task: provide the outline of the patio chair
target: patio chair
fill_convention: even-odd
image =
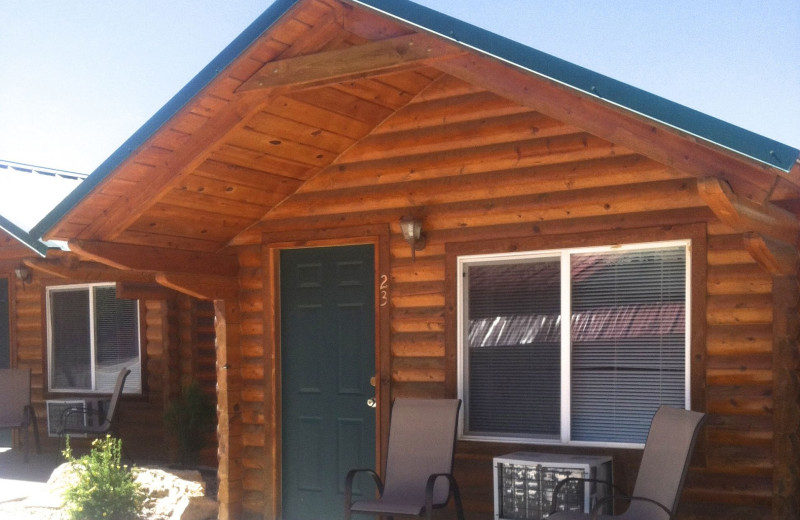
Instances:
[[[107,410],[103,410],[100,403],[104,398],[90,400],[86,402],[92,402],[94,406],[75,406],[64,409],[61,414],[60,427],[58,431],[59,436],[62,440],[66,435],[86,435],[98,437],[112,431],[115,424],[115,417],[118,404],[126,379],[131,372],[130,368],[123,368],[118,375],[113,392],[110,397]],[[75,421],[75,416],[81,420]]]
[[[653,417],[632,495],[614,495],[598,501],[593,508],[591,513],[557,511],[557,503],[558,493],[563,485],[570,481],[593,481],[593,479],[570,478],[560,481],[554,490],[552,507],[549,520],[673,520],[675,516],[689,463],[700,428],[705,420],[705,414],[665,406],[661,406]],[[629,505],[626,511],[618,515],[596,514],[601,506],[616,499],[628,501]]]
[[[459,399],[397,399],[393,403],[385,477],[383,483],[375,471],[368,469],[354,469],[347,474],[345,484],[345,519],[350,520],[352,513],[379,515],[391,519],[395,516],[423,516],[431,520],[432,509],[446,506],[452,493],[459,520],[464,518],[458,486],[452,474],[457,419],[461,403]],[[379,498],[352,501],[354,477],[361,472],[365,472],[371,476],[377,486]]]
[[[30,387],[31,373],[30,369],[10,368],[0,370],[0,411],[0,429],[17,429],[23,431],[24,459],[27,463],[29,459],[29,430],[32,425],[37,453],[41,453],[37,420],[34,409],[31,404],[31,392]]]

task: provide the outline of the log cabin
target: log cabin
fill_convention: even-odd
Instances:
[[[383,467],[393,397],[459,397],[464,402],[454,467],[470,520],[494,518],[493,458],[517,451],[610,456],[616,485],[632,488],[650,415],[660,402],[709,414],[694,454],[680,506],[680,519],[790,519],[800,517],[800,410],[798,376],[798,232],[800,228],[799,151],[404,0],[278,0],[31,231],[34,236],[66,241],[79,263],[117,271],[116,287],[171,292],[214,307],[220,519],[337,517],[344,473],[353,466]],[[25,262],[35,269],[69,262],[48,257]],[[163,338],[147,313],[148,338]],[[148,345],[148,366],[165,351]]]
[[[0,366],[31,369],[31,398],[38,422],[39,437],[43,450],[54,452],[64,447],[57,433],[61,413],[66,406],[77,406],[111,393],[116,375],[123,365],[133,369],[124,387],[115,434],[124,440],[126,455],[142,462],[173,464],[180,462],[175,457],[176,440],[164,424],[164,415],[167,408],[188,384],[195,381],[210,397],[215,398],[213,305],[156,285],[149,273],[127,273],[81,259],[56,245],[39,240],[6,218],[0,218]],[[94,312],[103,306],[107,318],[116,320],[125,342],[109,340],[91,339],[88,330],[74,328],[57,330],[65,321],[91,323],[100,330],[102,319]],[[83,364],[70,363],[54,353],[65,346],[56,339],[67,335],[84,351]],[[196,462],[199,466],[216,467],[216,438],[211,435]],[[88,450],[90,438],[71,438],[71,444],[78,454]],[[121,343],[130,343],[132,352],[121,354]],[[9,440],[18,447],[20,438]]]

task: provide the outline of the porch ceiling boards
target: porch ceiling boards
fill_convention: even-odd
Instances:
[[[345,0],[300,0],[150,136],[93,186],[92,191],[66,210],[45,236],[52,239],[77,239],[82,245],[111,242],[202,252],[218,252],[231,245],[258,242],[261,232],[279,229],[282,222],[313,216],[315,225],[332,226],[359,222],[359,215],[388,214],[431,203],[494,199],[503,202],[521,188],[503,184],[504,173],[515,169],[584,163],[585,179],[601,173],[620,175],[619,185],[637,181],[637,175],[659,171],[641,181],[666,180],[682,175],[723,178],[742,197],[759,202],[797,197],[797,171],[787,173],[661,126],[634,114],[445,39]],[[465,176],[478,172],[497,175],[497,190],[472,193]],[[555,177],[521,189],[527,193],[564,190],[564,178]]]

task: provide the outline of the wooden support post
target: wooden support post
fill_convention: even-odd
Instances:
[[[797,312],[800,301],[800,291],[796,274],[789,276],[773,276],[773,425],[773,498],[772,519],[778,520],[800,519],[800,351],[798,351],[798,335],[800,335],[800,317]]]
[[[241,357],[239,336],[240,332],[240,314],[238,304],[235,300],[214,300],[215,314],[217,392],[218,479],[219,520],[236,520],[242,517],[243,473],[242,458],[243,452],[241,410]]]

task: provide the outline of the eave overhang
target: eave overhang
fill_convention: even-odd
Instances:
[[[40,240],[36,239],[29,233],[25,231],[4,217],[0,216],[0,229],[1,229],[16,239],[22,244],[40,256],[45,257],[48,246]]]
[[[509,70],[554,84],[603,106],[610,106],[622,114],[652,122],[653,126],[695,146],[709,149],[752,167],[754,171],[770,171],[789,180],[793,184],[800,184],[798,161],[800,152],[796,149],[578,66],[416,4],[403,0],[340,0],[345,4],[368,11],[451,42],[484,58],[490,66],[505,67]],[[293,9],[302,6],[306,0],[277,0],[254,22],[113,154],[80,186],[31,230],[30,236],[46,236],[96,188],[152,138],[177,114],[264,34]],[[444,65],[441,70],[450,71]]]

